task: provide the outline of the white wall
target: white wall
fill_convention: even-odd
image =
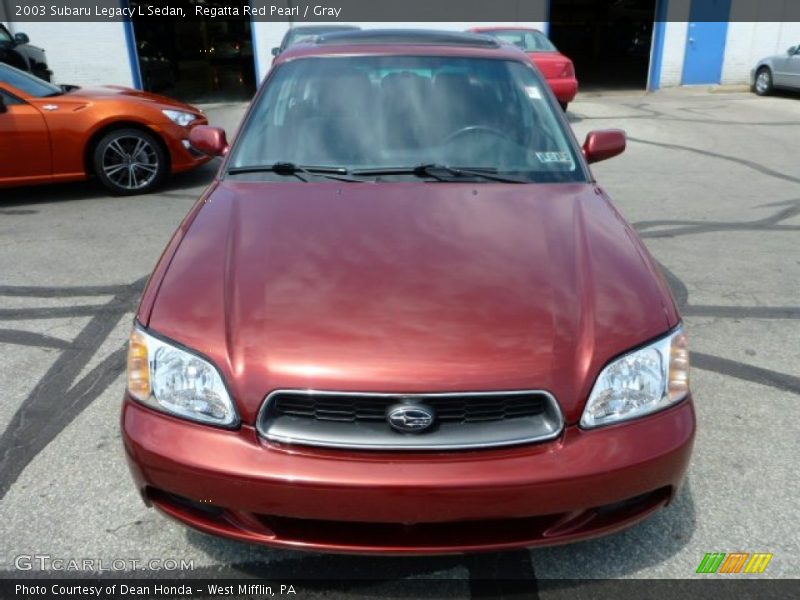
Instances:
[[[661,71],[660,87],[664,87],[677,86],[681,84],[686,42],[688,27],[688,22],[666,22]]]
[[[269,70],[272,61],[271,48],[279,46],[283,37],[291,24],[284,22],[254,21],[252,25],[254,48],[256,56],[256,67],[259,80],[263,78]],[[379,29],[390,28],[413,29],[432,29],[456,31],[463,31],[473,27],[488,26],[520,26],[531,27],[544,30],[546,24],[542,22],[523,22],[494,23],[462,22],[444,23],[440,22],[430,23],[398,23],[354,22],[349,24],[355,25],[365,29]],[[315,24],[309,22],[297,23],[297,26]]]
[[[659,83],[659,88],[681,85],[688,26],[688,19],[692,0],[659,0],[667,3],[666,8],[667,21],[665,25],[661,70],[661,75]]]
[[[771,55],[784,54],[788,47],[800,44],[800,22],[730,22],[728,28],[725,57],[723,65],[722,84],[750,84],[750,71],[760,59]]]
[[[770,22],[758,21],[768,14],[774,15],[786,10],[788,15],[789,4],[797,0],[732,0],[721,79],[721,84],[749,84],[750,71],[757,61],[766,56],[782,53],[790,46],[800,44],[800,22]],[[681,84],[690,7],[692,0],[667,0],[670,21],[666,26],[666,31],[660,85],[662,87],[676,86]]]
[[[123,22],[81,22],[71,23],[49,22],[13,22],[9,27],[12,33],[25,32],[30,38],[31,44],[45,49],[48,63],[54,74],[54,82],[84,86],[103,84],[133,85],[133,81]]]

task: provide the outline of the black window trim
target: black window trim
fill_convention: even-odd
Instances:
[[[29,104],[26,100],[14,94],[3,88],[0,88],[0,93],[3,97],[4,103],[8,106]],[[7,102],[10,98],[11,102]]]

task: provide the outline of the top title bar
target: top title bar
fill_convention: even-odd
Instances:
[[[45,0],[0,0],[0,21],[121,21],[165,18],[186,20],[231,19],[246,19],[281,22],[422,22],[486,21],[540,22],[546,20],[548,0],[317,0],[308,2],[288,0]]]
[[[316,0],[311,2],[290,0],[0,0],[0,21],[51,21],[55,22],[122,21],[157,19],[177,19],[191,21],[215,19],[245,19],[280,22],[496,22],[539,23],[549,21],[553,4],[571,0]],[[619,23],[625,19],[627,12],[653,11],[655,21],[690,21],[703,11],[692,11],[693,2],[709,2],[713,0],[663,0],[656,15],[656,0],[623,0],[604,4],[571,1],[568,5],[570,23],[595,22]],[[800,2],[780,0],[732,0],[727,22],[800,22]],[[721,18],[716,12],[715,21]]]

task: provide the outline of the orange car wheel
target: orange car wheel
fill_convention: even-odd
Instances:
[[[131,195],[148,193],[162,183],[168,172],[168,160],[162,145],[154,135],[135,128],[124,128],[110,131],[99,140],[93,152],[93,165],[95,174],[103,185],[116,195]]]

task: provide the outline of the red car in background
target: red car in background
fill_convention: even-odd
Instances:
[[[572,61],[567,57],[558,51],[554,44],[540,31],[532,28],[512,27],[489,27],[485,28],[474,28],[469,31],[494,37],[502,41],[516,45],[526,53],[539,69],[556,96],[561,107],[566,111],[568,105],[574,98],[578,90],[578,83]]]

